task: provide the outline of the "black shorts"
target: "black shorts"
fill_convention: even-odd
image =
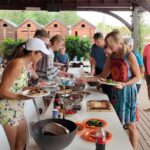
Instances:
[[[147,85],[150,85],[150,75],[147,75],[146,78]]]

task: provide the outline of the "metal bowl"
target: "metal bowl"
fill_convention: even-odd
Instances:
[[[78,85],[80,84],[75,84],[72,88],[73,91],[79,91],[79,92],[84,90],[85,88],[85,84],[82,84]]]
[[[61,150],[68,146],[71,143],[75,136],[77,129],[77,127],[75,123],[69,120],[63,119],[45,119],[47,120],[42,120],[34,124],[32,128],[32,133],[33,137],[36,142],[41,148],[41,149],[46,150]],[[42,131],[44,126],[51,122],[52,122],[60,124],[69,130],[69,133],[62,135],[57,135],[45,134],[44,135]]]
[[[84,95],[80,94],[71,94],[67,97],[65,97],[62,99],[65,105],[77,105],[81,103],[83,101]]]

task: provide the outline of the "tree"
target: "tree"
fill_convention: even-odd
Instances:
[[[144,32],[144,27],[145,25],[143,17],[143,13],[139,13],[138,19],[139,17],[138,21],[139,19],[138,24],[139,22],[138,27],[138,36],[139,34],[138,39],[138,46],[137,44],[138,50],[141,54],[144,46],[144,40],[145,42],[144,38],[144,34],[143,30]]]
[[[22,22],[26,19],[30,19],[39,23],[40,24],[45,25],[49,23],[51,21],[57,18],[58,19],[63,22],[66,26],[71,25],[73,25],[77,23],[80,19],[80,17],[75,13],[77,12],[69,12],[71,11],[63,12],[55,12],[39,11],[11,11],[13,10],[9,11],[3,11],[5,10],[1,11],[0,12],[0,18],[9,20],[17,24],[23,23]]]
[[[10,60],[12,56],[12,54],[14,50],[15,47],[20,44],[24,42],[21,40],[19,40],[7,38],[6,40],[5,38],[0,46],[0,55],[4,57],[2,58],[8,59],[6,60]]]
[[[67,53],[68,53],[71,60],[75,57],[73,56],[77,56],[78,57],[78,61],[81,57],[85,57],[83,58],[86,59],[90,56],[89,55],[91,45],[91,41],[90,38],[81,38],[77,36],[68,36],[66,39],[66,45]]]
[[[119,32],[121,32],[123,36],[127,36],[131,35],[131,33],[127,27],[126,26],[122,26],[120,27],[108,25],[101,22],[102,23],[98,23],[97,27],[97,31],[99,31],[105,34],[109,33],[110,32],[114,29],[117,29],[121,31]]]

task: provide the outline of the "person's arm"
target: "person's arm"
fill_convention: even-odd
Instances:
[[[144,79],[145,75],[145,67],[143,66],[141,66],[140,69],[142,79]]]
[[[87,82],[98,81],[100,80],[103,81],[109,76],[110,72],[110,56],[108,56],[106,60],[106,62],[102,73],[94,77],[89,77],[91,78],[88,77],[83,79],[79,79],[78,82],[81,83]]]
[[[59,76],[67,77],[71,75],[72,74],[61,70],[59,70],[58,75]]]
[[[61,67],[65,66],[65,64],[57,62],[53,62],[53,65],[57,67]]]
[[[0,85],[0,97],[12,100],[24,100],[29,99],[28,97],[24,96],[21,94],[17,94],[13,92],[10,91],[11,86],[12,86],[17,78],[21,75],[22,69],[23,65],[22,67],[22,62],[19,61],[19,60],[15,60],[11,62],[10,62],[7,66],[3,73],[2,78]]]
[[[125,86],[131,85],[138,82],[140,79],[140,71],[137,60],[135,56],[131,51],[128,58],[128,59],[132,73],[133,75],[131,79],[125,83]]]
[[[90,56],[89,60],[91,68],[91,72],[90,73],[92,76],[95,75],[95,68],[96,64],[94,54],[94,47],[93,45],[90,51]]]
[[[138,64],[140,68],[141,78],[145,79],[144,78],[145,71],[144,64],[141,54],[136,50],[133,51],[136,57]]]
[[[95,73],[95,64],[96,66],[95,59],[94,58],[90,56],[89,60],[91,68],[91,73],[89,74],[94,75]]]

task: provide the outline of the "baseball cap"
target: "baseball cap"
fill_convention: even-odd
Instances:
[[[37,38],[33,38],[29,39],[26,41],[25,46],[26,50],[31,51],[40,51],[47,55],[50,55],[50,51],[47,49],[45,44],[41,39]]]

